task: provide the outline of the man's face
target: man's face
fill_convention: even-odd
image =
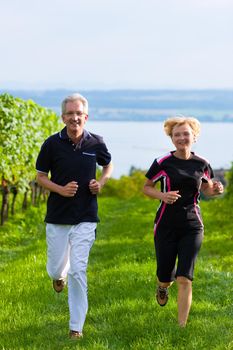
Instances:
[[[65,113],[62,114],[62,119],[67,128],[68,133],[75,133],[80,135],[83,133],[83,129],[87,119],[88,119],[88,115],[84,112],[84,107],[81,101],[70,101],[66,103]]]

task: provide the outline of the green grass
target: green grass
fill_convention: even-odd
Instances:
[[[130,350],[160,350],[233,349],[233,307],[232,303],[233,287],[233,221],[230,215],[231,202],[224,200],[202,202],[202,209],[206,227],[203,245],[197,262],[193,287],[193,302],[188,323],[186,329],[180,329],[177,324],[176,284],[171,287],[169,302],[165,308],[158,307],[154,297],[155,285],[155,258],[153,242],[153,219],[157,203],[145,198],[122,200],[111,198],[100,198],[99,202],[101,222],[98,227],[96,242],[91,252],[88,271],[89,291],[89,310],[84,329],[84,338],[79,342],[68,340],[68,319],[67,290],[60,294],[54,292],[46,272],[46,250],[43,220],[45,207],[29,209],[25,218],[19,214],[0,229],[1,257],[0,300],[1,306],[0,321],[1,327],[0,348],[5,350],[22,349],[47,349]]]

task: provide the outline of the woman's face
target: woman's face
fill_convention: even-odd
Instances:
[[[193,133],[193,131],[189,124],[185,123],[186,124],[178,125],[174,126],[173,131],[172,129],[172,134],[171,138],[173,143],[177,150],[182,151],[190,150],[192,146],[195,141],[195,137]]]

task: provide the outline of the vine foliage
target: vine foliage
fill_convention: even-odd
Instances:
[[[21,192],[24,194],[24,208],[26,205],[28,192],[35,183],[35,161],[42,143],[47,137],[61,128],[58,116],[52,111],[46,108],[40,106],[31,100],[26,101],[5,93],[0,96],[0,152],[1,156],[0,163],[1,187],[2,193],[1,220],[2,225],[7,218],[9,209],[9,196],[11,192],[13,195],[11,206],[11,210],[14,214],[14,206],[17,194]]]

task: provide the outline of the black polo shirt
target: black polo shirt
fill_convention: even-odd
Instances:
[[[105,166],[109,164],[111,160],[111,156],[101,136],[90,133],[85,130],[83,137],[79,145],[76,145],[68,138],[66,126],[62,131],[49,137],[42,146],[36,162],[36,168],[38,172],[48,173],[52,174],[50,180],[59,185],[65,185],[69,182],[73,181],[77,181],[79,187],[74,197],[64,197],[54,192],[50,192],[47,204],[47,213],[44,222],[56,224],[69,224],[73,225],[83,222],[98,222],[99,220],[97,213],[97,196],[92,194],[89,189],[89,183],[91,179],[95,179],[96,175],[96,163],[101,166]]]

